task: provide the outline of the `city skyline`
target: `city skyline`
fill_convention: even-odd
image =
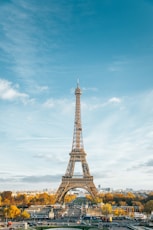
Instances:
[[[152,178],[153,172],[153,110],[152,106],[153,94],[153,67],[152,63],[153,57],[153,30],[152,26],[153,16],[153,2],[149,0],[124,1],[120,0],[98,0],[94,1],[90,0],[63,0],[59,1],[41,0],[6,0],[0,2],[1,11],[0,18],[0,106],[0,190],[19,190],[50,189],[58,188],[61,178],[65,174],[72,146],[75,108],[75,97],[74,92],[78,79],[82,91],[81,102],[81,114],[84,148],[87,155],[87,161],[96,186],[109,187],[116,189],[132,188],[136,190],[142,189],[149,190],[153,188]]]

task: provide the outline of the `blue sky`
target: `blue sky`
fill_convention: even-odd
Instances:
[[[147,0],[94,0],[19,0],[0,0],[0,7],[0,134],[0,190],[11,190],[56,189],[61,181],[61,176],[65,174],[72,145],[75,104],[75,98],[74,91],[78,77],[82,89],[81,108],[84,147],[87,154],[87,161],[96,186],[118,188],[153,189],[152,177],[153,173],[153,109],[152,105],[153,97],[153,0]]]

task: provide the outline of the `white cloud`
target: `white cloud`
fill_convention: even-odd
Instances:
[[[55,105],[55,101],[53,99],[49,99],[45,101],[43,105],[44,107],[49,108],[53,108]]]
[[[137,186],[140,188],[143,180],[146,180],[148,172],[144,171],[144,166],[151,169],[153,165],[152,156],[152,151],[153,147],[152,140],[152,134],[153,124],[152,117],[153,113],[151,103],[152,103],[153,95],[150,93],[144,93],[142,94],[124,98],[124,102],[122,99],[122,104],[125,106],[126,110],[114,109],[110,106],[102,107],[100,111],[97,110],[87,114],[89,115],[92,114],[92,122],[94,119],[94,124],[88,131],[84,138],[85,148],[90,165],[91,173],[94,172],[95,166],[100,175],[101,170],[106,171],[107,173],[108,167],[114,176],[116,172],[116,178],[120,178],[121,181],[120,186],[123,187],[124,178],[127,178],[126,185],[131,182],[132,186],[136,188],[136,186],[130,178],[133,172],[136,176],[138,173],[134,171],[139,170],[142,176],[137,179]],[[112,98],[107,101],[108,103],[115,102],[120,103],[120,99],[116,98]],[[112,182],[112,187],[114,187],[117,180],[113,181],[109,180],[110,185]],[[131,172],[129,177],[128,175],[130,170]],[[104,181],[103,177],[100,181]]]
[[[108,101],[108,102],[113,103],[121,103],[121,99],[120,98],[112,97],[114,98],[110,98]]]
[[[16,88],[18,87],[14,86],[12,86],[14,85],[10,82],[4,79],[0,79],[0,99],[7,100],[15,100],[20,99],[18,100],[24,101],[30,97],[28,95],[24,93],[20,93]]]

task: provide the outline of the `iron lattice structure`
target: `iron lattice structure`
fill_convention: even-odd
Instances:
[[[97,190],[94,184],[93,180],[93,176],[90,175],[90,173],[88,165],[86,159],[86,154],[84,150],[83,143],[82,133],[81,116],[81,109],[80,102],[81,90],[79,86],[79,84],[77,84],[77,88],[75,90],[76,99],[75,110],[75,114],[74,131],[73,136],[72,149],[70,153],[70,157],[65,176],[62,177],[62,181],[56,193],[56,202],[60,202],[59,203],[64,201],[64,197],[68,191],[74,188],[82,188],[88,191],[94,199],[97,193]],[[74,174],[75,164],[76,162],[80,162],[82,167],[82,177],[76,177]]]

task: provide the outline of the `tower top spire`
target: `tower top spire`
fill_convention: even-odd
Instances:
[[[79,78],[77,78],[77,88],[79,88]]]
[[[81,96],[81,90],[79,84],[79,77],[77,80],[77,86],[75,90],[75,95],[80,94]]]

